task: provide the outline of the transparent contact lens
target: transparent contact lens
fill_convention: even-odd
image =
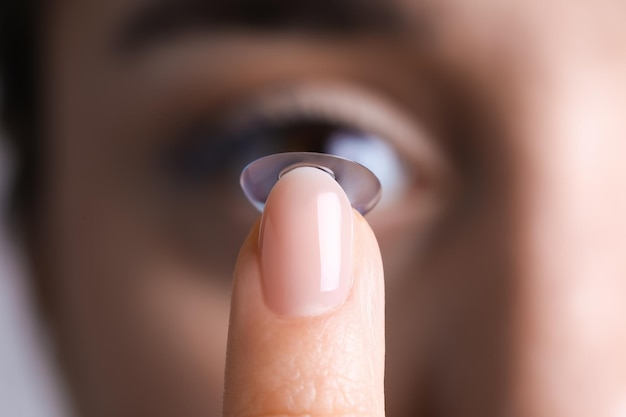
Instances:
[[[292,152],[269,155],[256,160],[245,167],[240,178],[240,183],[245,195],[249,200],[259,211],[263,211],[268,195],[283,174],[299,167],[316,167],[326,172],[336,180],[345,192],[353,208],[363,215],[372,210],[381,198],[381,185],[377,177],[367,168],[350,160],[329,154],[306,152]]]

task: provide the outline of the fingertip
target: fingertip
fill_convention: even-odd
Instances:
[[[357,212],[348,207],[347,212],[352,227],[341,232],[350,238],[350,282],[344,299],[313,312],[303,309],[309,314],[286,314],[268,302],[267,287],[264,283],[268,269],[263,267],[264,246],[267,230],[258,222],[252,229],[241,250],[235,271],[226,373],[226,388],[224,408],[226,416],[281,415],[337,416],[354,414],[378,416],[384,415],[383,383],[384,369],[384,293],[382,264],[375,236],[367,221]],[[307,193],[315,195],[315,190],[301,182],[305,177],[292,177],[300,186],[281,190],[286,193],[283,210],[298,209],[298,203],[315,206],[319,203],[317,199],[298,199],[291,191],[303,190]],[[293,251],[293,241],[301,238],[312,239],[300,230],[299,223],[308,221],[294,213],[286,212],[298,221],[290,224],[283,250]],[[281,279],[288,280],[288,285],[297,285],[304,272],[305,262],[295,262]],[[296,293],[293,302],[311,303]],[[274,252],[275,261],[281,262],[281,251]],[[265,210],[277,208],[270,201]],[[280,216],[275,221],[290,220]],[[276,269],[281,274],[286,270]]]

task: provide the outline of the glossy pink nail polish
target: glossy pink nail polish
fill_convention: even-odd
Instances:
[[[261,270],[265,300],[268,307],[280,315],[295,316],[312,316],[322,314],[344,303],[350,293],[352,285],[351,273],[353,221],[351,205],[342,189],[330,174],[314,167],[300,167],[284,174],[272,190],[268,198],[262,218],[260,240]]]

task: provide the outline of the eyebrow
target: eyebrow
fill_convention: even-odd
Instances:
[[[124,22],[116,40],[116,46],[123,51],[133,50],[186,33],[199,30],[245,30],[263,32],[301,32],[326,35],[338,35],[388,32],[395,31],[401,27],[400,13],[389,0],[155,0],[154,2],[130,15]]]

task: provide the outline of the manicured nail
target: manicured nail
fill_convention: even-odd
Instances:
[[[260,239],[261,270],[264,295],[267,306],[278,314],[289,316],[312,316],[322,314],[344,303],[350,293],[352,285],[352,244],[353,222],[351,205],[343,190],[329,173],[314,167],[300,167],[284,174],[270,193],[262,217]]]

